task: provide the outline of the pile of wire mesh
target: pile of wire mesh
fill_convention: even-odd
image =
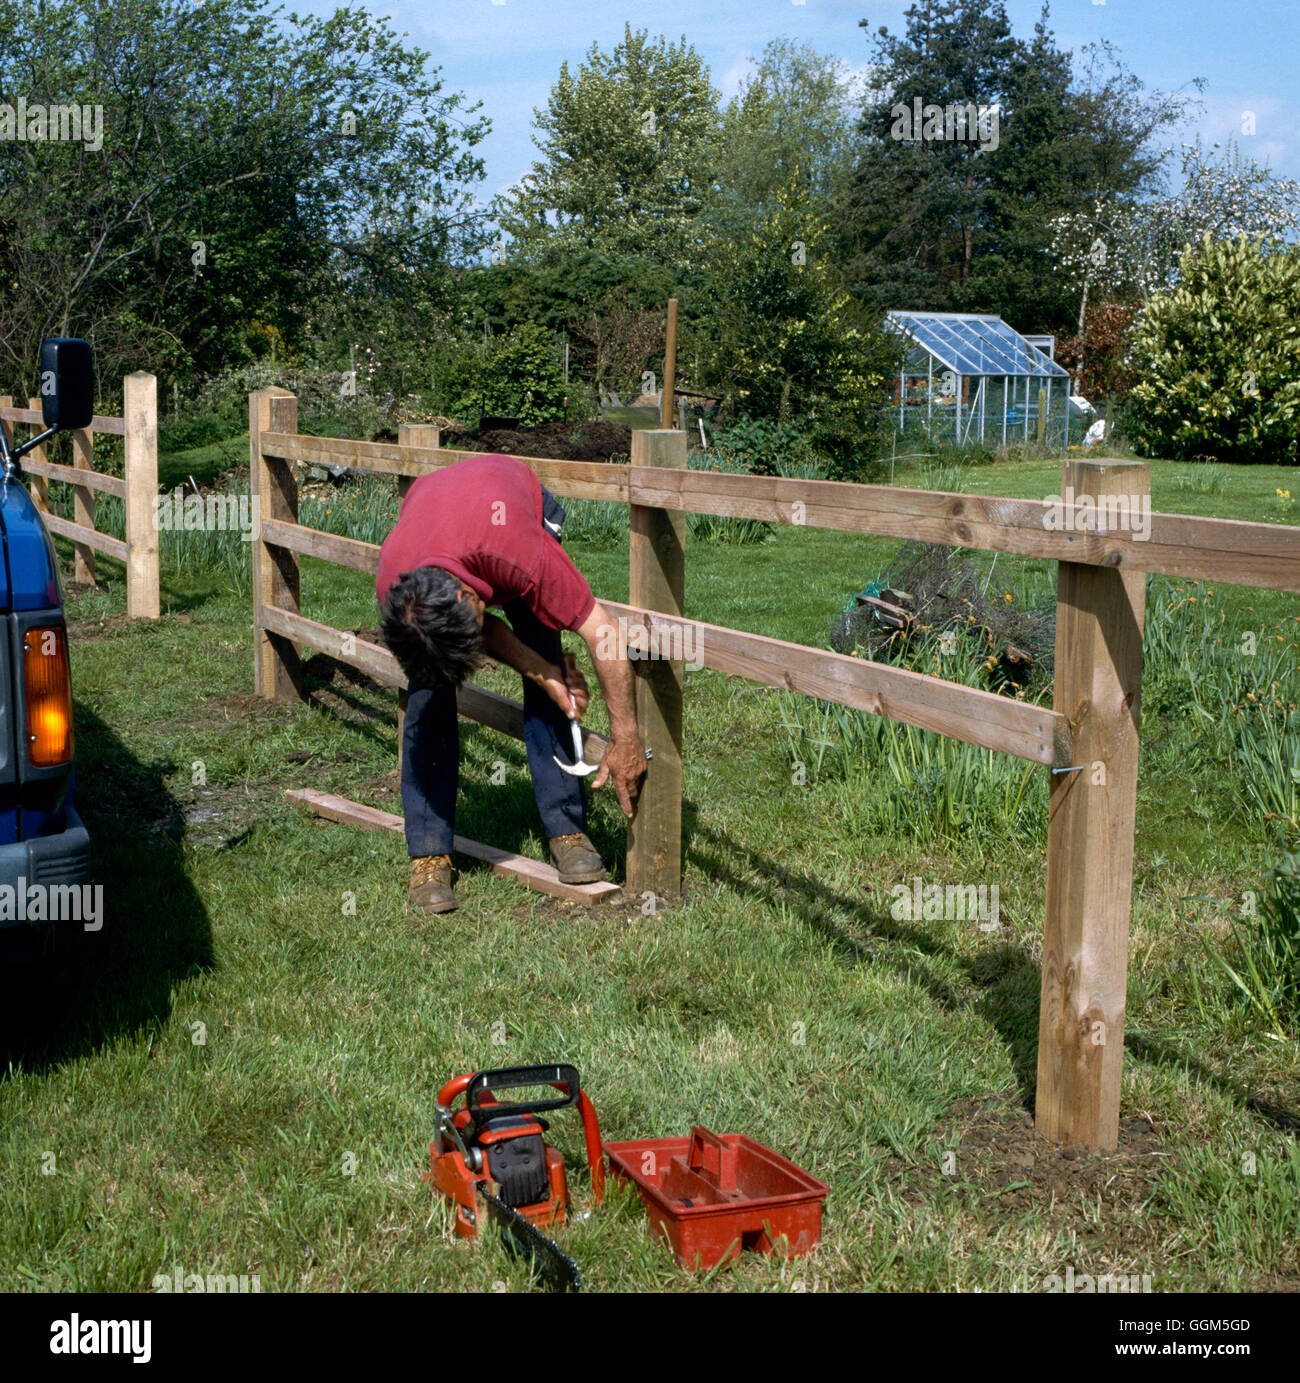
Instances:
[[[989,687],[1016,695],[1051,681],[1055,638],[1055,600],[1050,598],[1037,607],[1018,607],[995,590],[990,596],[991,570],[982,582],[966,551],[913,541],[901,547],[888,574],[856,593],[832,623],[828,638],[835,651],[906,666],[926,664],[936,644],[945,654],[960,656],[983,667]]]

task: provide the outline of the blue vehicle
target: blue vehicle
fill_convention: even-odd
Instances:
[[[0,427],[0,616],[4,624],[0,636],[0,930],[47,925],[60,914],[47,901],[64,899],[87,878],[90,838],[75,808],[73,724],[65,613],[56,557],[48,531],[21,481],[18,464],[22,456],[59,431],[88,426],[93,412],[93,371],[90,347],[85,341],[59,337],[42,343],[40,379],[44,430],[19,446],[9,445]],[[45,900],[39,908],[27,906],[33,885]]]

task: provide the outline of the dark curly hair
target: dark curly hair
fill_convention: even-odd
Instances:
[[[384,640],[404,670],[412,687],[452,691],[464,682],[482,658],[482,636],[472,604],[459,598],[460,583],[450,572],[435,566],[424,566],[400,575],[379,604]]]

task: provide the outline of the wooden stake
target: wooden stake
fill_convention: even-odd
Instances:
[[[440,448],[440,427],[430,424],[415,424],[401,423],[398,429],[398,444],[404,446],[417,446],[433,448]],[[417,476],[397,476],[397,484],[399,499],[404,501],[406,495]]]
[[[135,372],[124,378],[124,413],[125,536],[128,550],[127,565],[127,613],[129,618],[157,619],[160,614],[159,566],[159,539],[155,502],[158,492],[157,437],[157,379],[151,373]]]
[[[627,890],[634,899],[644,902],[646,892],[661,900],[681,895],[682,747],[683,662],[664,659],[635,661],[637,718],[642,741],[653,754],[628,831]],[[630,605],[675,616],[683,612],[686,514],[633,504],[630,509]],[[631,465],[685,468],[687,458],[686,435],[679,431],[636,430],[632,435]]]
[[[299,567],[297,553],[266,542],[260,532],[252,545],[252,590],[255,632],[254,668],[256,694],[281,702],[302,699],[302,663],[291,641],[264,628],[259,612],[263,606],[299,613]],[[297,433],[297,400],[289,391],[273,386],[249,395],[250,482],[258,520],[272,519],[297,523],[299,490],[289,462],[264,456],[259,437],[264,432]]]
[[[1054,705],[1074,726],[1073,769],[1054,773],[1050,790],[1045,929],[1043,948],[1036,1106],[1037,1130],[1054,1141],[1110,1151],[1118,1142],[1139,741],[1139,719],[1146,574],[1061,561],[1058,578]],[[1150,467],[1143,463],[1073,460],[1064,463],[1063,496],[1127,496],[1132,514],[1149,501]]]
[[[667,319],[665,353],[665,359],[661,393],[661,427],[669,431],[674,425],[674,412],[675,376],[677,345],[677,326],[678,300],[670,297],[667,307]]]
[[[74,543],[73,580],[93,586],[96,584],[95,550],[86,543]],[[94,436],[92,427],[75,430],[72,435],[74,468],[93,471],[93,456]],[[96,504],[94,491],[88,486],[75,486],[74,491],[74,522],[89,528],[94,528]]]
[[[28,472],[29,489],[34,505],[43,516],[48,515],[48,480],[42,476]],[[42,463],[47,460],[46,446],[42,444],[31,451],[28,455],[30,459]],[[40,396],[31,396],[28,400],[28,409],[38,412],[42,409]]]

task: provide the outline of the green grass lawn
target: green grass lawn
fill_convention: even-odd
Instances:
[[[1145,687],[1121,1146],[1116,1158],[1062,1158],[1036,1146],[1026,1130],[1035,1072],[1046,831],[1040,810],[1010,814],[1011,827],[882,829],[881,802],[909,797],[883,766],[831,738],[816,772],[792,773],[817,707],[710,671],[688,673],[685,734],[686,904],[651,916],[630,905],[582,910],[467,867],[457,914],[430,920],[408,913],[403,842],[318,821],[287,804],[285,788],[314,787],[398,811],[394,695],[314,665],[309,705],[270,705],[252,696],[251,603],[220,570],[165,573],[161,621],[127,624],[120,567],[101,558],[103,586],[69,600],[78,724],[77,788],[107,906],[104,930],[63,947],[61,1019],[47,1041],[19,1042],[0,1088],[0,1287],[141,1290],[159,1273],[257,1274],[264,1290],[526,1288],[527,1273],[490,1242],[461,1246],[425,1183],[434,1094],[449,1077],[478,1068],[560,1059],[578,1066],[610,1139],[686,1134],[695,1122],[765,1142],[830,1184],[821,1247],[795,1264],[751,1254],[708,1277],[685,1275],[649,1236],[636,1196],[616,1188],[599,1214],[558,1234],[594,1289],[1038,1290],[1052,1272],[1147,1274],[1157,1289],[1300,1287],[1300,1046],[1237,1003],[1215,953],[1234,956],[1230,908],[1262,882],[1283,841],[1251,803],[1240,769],[1183,705],[1199,664]],[[764,544],[689,543],[686,610],[694,618],[819,646],[848,596],[889,565],[898,543],[780,526]],[[544,853],[520,743],[465,723],[459,831],[540,858]],[[1243,467],[1203,494],[1190,467],[1153,467],[1154,508],[1293,523],[1276,490],[1300,491],[1295,471]],[[998,885],[1001,925],[895,920],[890,889],[919,875],[928,882]],[[1195,618],[1295,635],[1296,597],[1225,587],[1210,592],[1152,578],[1152,601],[1197,598]],[[345,629],[375,626],[373,587],[365,577],[304,560],[303,613]],[[973,493],[1043,497],[1059,487],[1059,462],[972,467],[963,483]],[[627,599],[626,544],[569,543],[598,595]],[[976,557],[994,587],[1022,602],[1051,587],[1048,564]],[[592,835],[621,872],[624,828],[611,795],[593,798]],[[561,1112],[552,1124],[580,1204],[588,1191],[576,1118]],[[1045,770],[1034,770],[1027,801],[1045,803]],[[480,680],[517,696],[499,669]]]

